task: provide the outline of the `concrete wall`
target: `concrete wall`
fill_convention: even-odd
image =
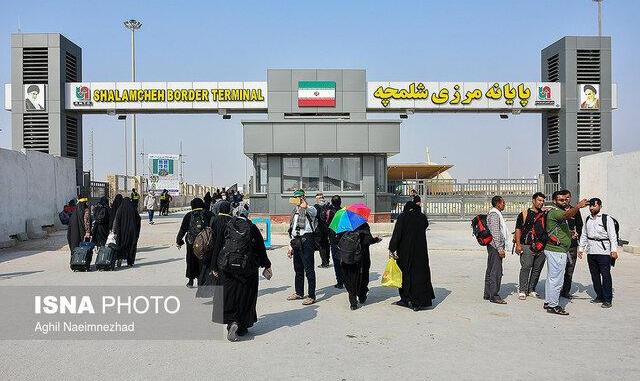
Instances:
[[[16,151],[4,149],[0,149],[0,177],[2,184],[0,188],[0,242],[9,241],[9,236],[27,232],[26,225],[29,220],[34,220],[34,226],[59,224],[58,213],[67,202],[76,196],[76,171],[74,159],[57,157],[35,151]]]
[[[603,202],[603,212],[611,215],[619,221],[621,238],[629,241],[632,246],[640,246],[640,215],[638,207],[638,195],[640,195],[640,151],[618,155],[608,152],[582,157],[580,161],[581,174],[580,191],[581,198],[599,197]],[[588,215],[588,210],[583,209],[583,216]]]

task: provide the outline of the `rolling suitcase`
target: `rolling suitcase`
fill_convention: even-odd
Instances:
[[[76,247],[73,251],[71,256],[70,265],[71,270],[75,272],[78,271],[89,271],[93,253],[94,244],[90,242],[82,242],[79,247]]]
[[[116,248],[114,244],[109,244],[99,248],[97,251],[97,256],[95,264],[97,270],[102,271],[110,271],[114,270],[115,265],[116,261]]]

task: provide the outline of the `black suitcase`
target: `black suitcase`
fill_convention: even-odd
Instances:
[[[112,244],[100,247],[97,251],[97,256],[95,264],[97,270],[102,271],[110,271],[114,270],[116,259],[117,254],[115,245]]]
[[[72,253],[70,263],[70,267],[72,271],[89,271],[91,262],[92,261],[93,251],[94,244],[87,242],[82,242],[79,247],[75,248]]]

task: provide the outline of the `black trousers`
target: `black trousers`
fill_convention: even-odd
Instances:
[[[560,295],[562,296],[566,296],[570,295],[571,291],[572,283],[572,278],[575,268],[577,260],[577,247],[572,247],[568,252],[563,285]]]
[[[498,294],[500,289],[501,281],[503,273],[502,259],[499,255],[499,251],[490,245],[487,248],[488,255],[487,260],[487,267],[485,276],[484,299],[500,299]]]
[[[587,259],[594,289],[598,298],[604,302],[611,303],[612,301],[612,279],[610,269],[611,271],[611,260],[609,255],[593,255],[587,255]]]
[[[296,293],[301,296],[304,296],[304,280],[306,275],[308,286],[308,297],[315,299],[316,279],[314,264],[314,260],[315,244],[311,235],[309,235],[302,238],[302,242],[301,247],[294,249],[293,258],[293,263],[295,275],[295,281],[294,279]]]
[[[330,262],[330,248],[328,239],[326,236],[322,236],[320,240],[319,251],[321,260],[321,264],[324,265],[328,266]]]
[[[353,306],[357,306],[357,298],[365,299],[369,290],[368,286],[369,280],[369,272],[371,264],[370,255],[369,253],[363,253],[363,257],[358,263],[348,264],[341,263],[341,268],[344,279],[344,284],[348,292],[349,303]]]

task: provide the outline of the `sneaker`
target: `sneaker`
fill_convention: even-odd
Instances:
[[[518,296],[519,300],[526,300],[527,295],[525,293],[521,292],[520,292]]]
[[[532,291],[528,293],[528,296],[530,296],[534,298],[539,298],[538,294],[534,291]]]
[[[227,339],[232,342],[238,341],[238,335],[237,333],[239,328],[237,324],[238,323],[233,322],[230,326],[229,324],[228,330]]]
[[[507,303],[504,299],[500,298],[495,298],[488,300],[492,303],[499,304],[507,304]]]
[[[548,311],[546,312],[564,316],[570,315],[569,314],[569,313],[565,311],[562,307],[558,306],[554,306],[556,307],[551,307],[546,310]]]
[[[358,305],[357,304],[355,305],[350,305],[350,309],[353,311],[357,309],[358,309]]]
[[[237,336],[241,336],[240,337],[244,336],[248,333],[248,329],[246,328],[239,328],[237,332]]]
[[[543,309],[548,310],[550,308],[548,303],[546,301],[543,305]]]
[[[601,306],[603,308],[610,308],[612,307],[612,303],[610,302],[603,302]]]
[[[366,295],[360,296],[358,298],[360,304],[364,304],[365,303],[367,299],[367,295],[365,294]]]
[[[596,304],[603,303],[603,300],[599,298],[595,298],[589,303]]]
[[[194,281],[195,280],[191,279],[187,282],[186,287],[189,288],[193,288],[194,286]]]

